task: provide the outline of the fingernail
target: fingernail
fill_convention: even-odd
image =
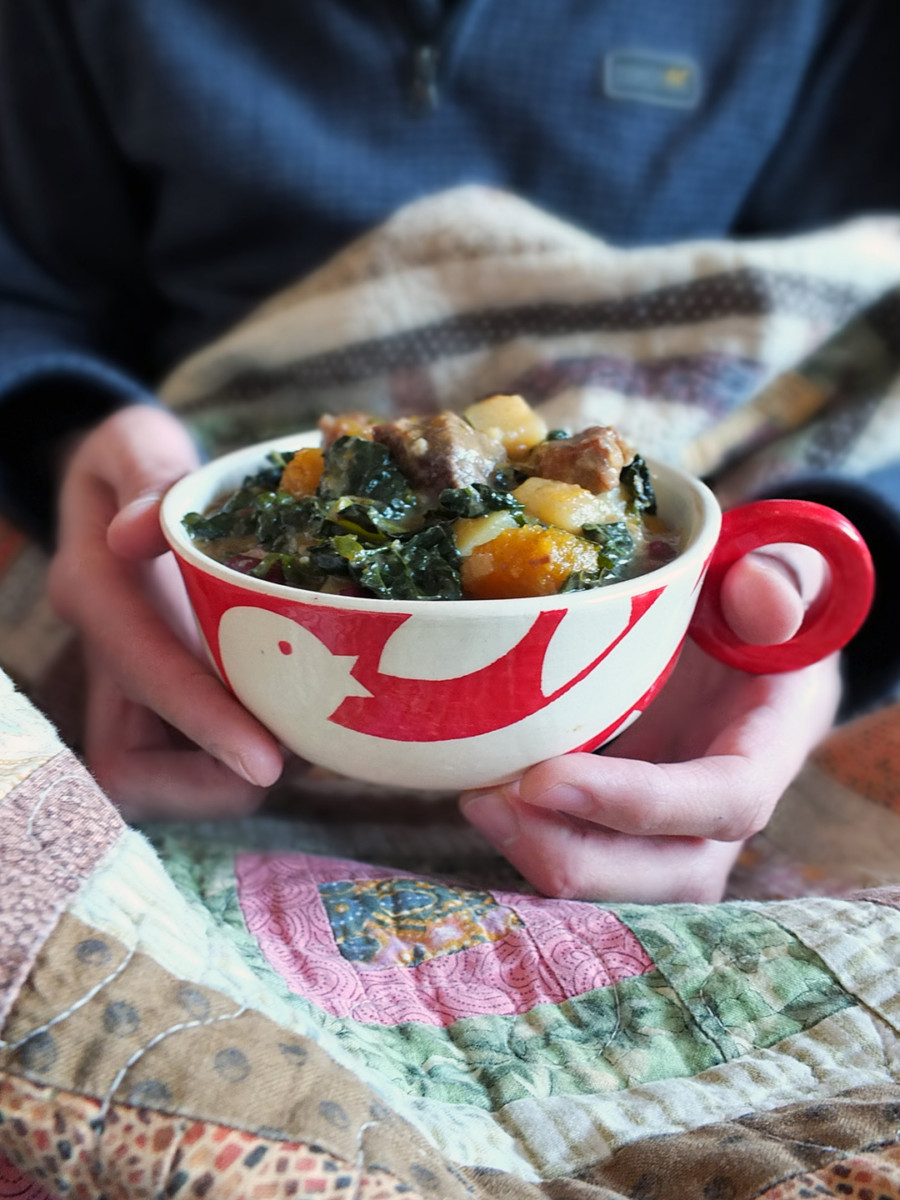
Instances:
[[[231,755],[228,760],[228,764],[234,772],[254,786],[265,788],[271,787],[277,780],[281,773],[280,768],[273,774],[271,762],[266,769],[266,764],[255,763],[252,759],[248,761],[238,755]]]
[[[587,793],[577,787],[567,784],[556,784],[533,796],[527,796],[528,803],[573,814],[585,814],[592,808],[591,799]]]
[[[749,552],[748,557],[754,567],[771,576],[776,576],[790,584],[802,597],[804,590],[803,579],[793,563],[775,554],[769,553],[764,549],[759,549]]]
[[[499,848],[507,848],[517,839],[519,832],[519,822],[516,812],[501,794],[495,791],[470,794],[462,803],[462,810],[467,819],[490,841]]]
[[[119,513],[119,516],[125,515],[130,516],[136,515],[160,501],[162,496],[161,492],[157,490],[153,490],[141,494],[136,497],[123,506]]]

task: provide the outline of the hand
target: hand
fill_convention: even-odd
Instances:
[[[80,442],[69,460],[61,492],[58,550],[51,564],[49,588],[52,605],[83,637],[88,683],[84,750],[89,768],[129,819],[157,816],[201,816],[240,813],[257,806],[282,769],[280,746],[230,694],[203,659],[175,562],[162,537],[158,516],[159,502],[168,485],[198,464],[197,450],[182,423],[163,409],[136,404],[113,414]]]
[[[573,754],[542,762],[505,787],[462,797],[464,815],[498,848],[539,892],[555,896],[593,900],[647,902],[719,900],[743,841],[761,829],[808,754],[832,725],[840,693],[837,655],[798,672],[766,676],[749,675],[722,665],[688,641],[672,676],[649,710],[602,754]],[[771,547],[737,561],[726,578],[721,598],[728,623],[743,639],[760,644],[788,640],[824,581],[820,556],[802,547]]]

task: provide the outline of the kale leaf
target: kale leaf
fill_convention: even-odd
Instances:
[[[455,517],[474,518],[482,517],[493,511],[507,510],[517,517],[524,513],[523,505],[509,492],[493,488],[486,484],[474,482],[468,486],[443,489],[439,498],[441,508]]]
[[[346,434],[338,439],[324,452],[324,467],[317,494],[324,500],[335,501],[345,497],[374,501],[381,505],[386,516],[401,518],[417,507],[416,497],[407,479],[383,444]]]
[[[589,524],[582,527],[581,535],[598,546],[602,555],[608,562],[610,567],[629,560],[634,552],[634,541],[625,522],[609,522],[611,523]]]
[[[348,559],[350,576],[363,590],[379,598],[405,600],[410,599],[455,600],[462,596],[459,568],[460,556],[447,525],[437,524],[428,527],[404,539],[395,539],[383,546],[366,548],[350,536],[334,538],[333,543],[338,552]]]
[[[656,513],[656,499],[647,464],[641,456],[635,455],[634,459],[620,471],[620,482],[629,495],[632,508],[637,512],[644,512],[652,515]]]

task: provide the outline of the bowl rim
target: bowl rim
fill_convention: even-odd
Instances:
[[[645,457],[654,485],[692,496],[700,511],[697,531],[691,542],[670,561],[640,575],[596,588],[541,596],[494,599],[424,600],[397,600],[324,593],[258,579],[226,566],[199,550],[182,524],[182,517],[196,507],[185,503],[185,495],[207,480],[251,474],[270,451],[296,449],[320,445],[321,434],[318,429],[309,429],[252,443],[209,460],[172,483],[163,496],[160,507],[160,523],[165,540],[177,558],[205,574],[257,594],[295,602],[356,611],[454,613],[460,617],[519,611],[523,606],[550,609],[600,602],[606,597],[636,595],[667,584],[669,578],[687,571],[700,570],[718,540],[722,511],[711,489],[701,480],[678,467],[654,458]],[[225,484],[220,488],[210,487],[211,496],[237,484]]]

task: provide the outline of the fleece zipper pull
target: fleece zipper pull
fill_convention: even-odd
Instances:
[[[409,89],[409,102],[415,115],[424,116],[434,111],[439,104],[438,77],[438,69],[439,51],[436,45],[429,43],[420,43],[414,47],[412,76]]]

